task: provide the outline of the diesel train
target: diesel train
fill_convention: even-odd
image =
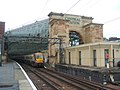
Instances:
[[[34,67],[44,67],[45,59],[44,54],[40,52],[36,52],[38,53],[35,53],[27,55],[17,56],[11,57],[11,59],[21,62],[26,63],[24,64],[28,64]]]

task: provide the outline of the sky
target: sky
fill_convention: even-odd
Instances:
[[[52,11],[53,12],[71,14],[86,16],[94,18],[93,23],[97,23],[104,24],[103,27],[103,36],[107,38],[112,37],[116,37],[120,38],[120,0],[0,0],[0,21],[6,22],[5,23],[5,31],[11,30],[33,22],[42,20],[46,18],[48,18],[48,14]]]

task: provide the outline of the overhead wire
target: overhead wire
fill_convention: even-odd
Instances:
[[[109,20],[103,23],[105,24],[110,23],[119,19],[120,19],[120,17],[116,17],[116,18]],[[101,1],[99,0],[96,1],[96,2],[90,5],[88,9],[84,10],[86,11],[92,7],[99,2]],[[89,3],[89,2],[90,1],[86,2]],[[84,4],[84,6],[85,6],[85,5]]]
[[[103,23],[106,24],[107,24],[120,19],[120,17],[116,17],[116,18],[109,20]],[[89,10],[91,8],[96,4],[102,0],[97,0],[97,1],[90,5],[88,9],[84,10],[85,11]],[[86,6],[89,2],[90,1],[92,0],[89,0],[86,4]],[[82,7],[81,7],[82,9],[85,5]]]
[[[67,13],[78,4],[81,0],[78,0],[77,2],[66,11],[65,14]]]
[[[120,17],[119,17],[112,19],[105,22],[103,23],[106,24],[107,24],[120,19]]]
[[[84,8],[86,6],[92,1],[90,0],[88,0],[80,9]]]
[[[40,17],[42,18],[37,18],[33,20],[27,22],[21,25],[15,27],[18,28],[16,27],[21,27],[35,22],[38,21],[45,19],[45,17]],[[41,12],[40,13],[41,16],[43,12],[44,12],[49,0],[46,0],[44,7],[43,7]]]
[[[41,15],[43,14],[47,5],[49,0],[46,0],[44,7],[42,8],[42,11],[40,12],[40,16],[41,18],[37,18],[34,20],[31,21],[31,22],[34,22],[35,21],[35,22],[41,20],[45,19],[45,17],[41,17]],[[28,23],[30,23],[29,21]],[[36,19],[37,19],[37,20]]]
[[[92,4],[85,9],[84,12],[84,13],[90,9],[90,8],[94,7],[97,3],[101,1],[102,0],[98,0]]]
[[[47,0],[45,3],[45,4],[40,14],[41,15],[45,10],[43,9],[45,9],[47,5],[49,0]]]

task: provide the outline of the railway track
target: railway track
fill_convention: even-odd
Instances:
[[[73,76],[67,74],[67,75],[60,72],[55,71],[50,69],[47,69],[47,74],[49,70],[50,72],[48,73],[52,72],[58,74],[60,76],[65,78],[69,80],[77,83],[84,86],[85,87],[87,87],[92,90],[120,90],[120,86],[113,85],[111,84],[105,85],[98,83],[94,82],[81,78]],[[89,90],[87,89],[86,89],[84,90]],[[45,69],[45,71],[46,71],[46,70]]]
[[[41,81],[41,80],[45,83],[43,84],[48,86],[47,87],[43,87],[43,85],[41,88],[40,84],[39,84],[35,82],[38,82],[33,80],[35,84],[38,89],[39,90],[89,90],[85,87],[81,86],[75,84],[71,82],[69,82],[70,80],[69,81],[66,79],[58,76],[58,74],[54,75],[50,73],[48,74],[46,69],[45,71],[42,67],[41,69],[31,67],[24,65],[23,66],[23,67],[28,74],[28,75],[30,75],[31,76],[30,74],[29,74],[30,73],[30,71],[36,75],[35,77],[39,77],[39,79],[37,80]],[[33,76],[31,78],[31,79],[35,78]],[[28,70],[29,72],[29,73],[28,73]]]
[[[59,75],[60,76],[64,77],[70,80],[80,84],[86,87],[88,87],[92,89],[93,90],[120,90],[120,86],[118,86],[111,84],[105,85],[91,81],[78,77],[72,76],[67,74],[67,75],[64,73],[58,72],[54,70],[48,69],[46,70],[52,72],[53,72]],[[72,77],[72,78],[71,79],[71,77]]]
[[[76,77],[72,77],[72,76],[61,73],[50,69],[36,68],[31,67],[29,66],[23,65],[23,67],[28,74],[31,78],[33,82],[36,86],[38,89],[39,90],[120,90],[113,87],[108,86],[99,84],[92,82],[81,79]]]
[[[42,78],[40,74],[39,76],[35,71],[37,71],[35,69],[37,68],[34,68],[25,64],[21,64],[21,65],[24,69],[28,75],[29,77],[32,81],[38,90],[56,90],[58,89],[54,89],[56,88],[48,82],[46,80],[45,78],[44,80],[43,76]]]
[[[56,78],[67,83],[67,84],[71,86],[75,86],[77,89],[78,90],[98,90],[96,89],[100,90],[98,88],[89,86],[88,88],[88,85],[84,85],[84,83],[80,83],[80,81],[76,79],[75,79],[72,77],[65,74],[61,73],[48,69],[39,69],[40,71],[46,73],[46,74]],[[65,90],[76,90],[74,89],[67,89],[67,88],[69,86],[66,85],[64,86],[68,86],[66,87],[63,88],[66,88]]]

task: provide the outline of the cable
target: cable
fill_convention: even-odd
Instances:
[[[65,14],[68,12],[80,2],[82,0],[78,0],[74,5],[67,10]]]
[[[48,3],[48,0],[47,0],[40,14],[40,15],[46,10],[44,10],[46,7]]]
[[[101,1],[102,0],[98,0],[92,4],[89,6],[87,6],[89,7],[85,9],[84,12],[85,14],[86,11],[94,6],[96,6],[94,5]]]
[[[86,6],[92,1],[90,0],[84,4],[80,9],[84,8]]]
[[[26,22],[24,24],[17,26],[16,27],[17,28],[28,25],[29,24],[31,24],[37,21],[40,21],[47,18],[45,17],[41,17],[43,18],[37,18],[33,20]],[[44,10],[47,5],[49,0],[47,0],[40,14],[40,15],[46,10]],[[15,29],[15,27],[13,28]]]
[[[105,22],[103,23],[105,24],[110,23],[119,19],[120,19],[120,17],[118,17],[113,19],[112,19]]]

